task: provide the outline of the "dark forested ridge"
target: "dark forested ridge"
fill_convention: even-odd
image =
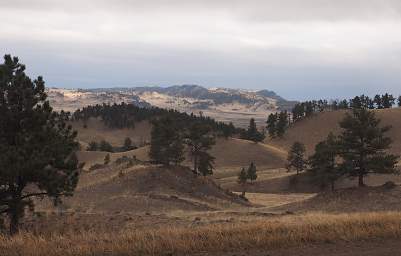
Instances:
[[[156,107],[144,108],[136,106],[132,104],[121,103],[119,104],[108,105],[108,104],[89,106],[79,109],[72,114],[72,121],[82,120],[85,123],[90,117],[101,118],[105,125],[111,128],[134,128],[136,123],[142,121],[153,121],[161,117],[170,117],[181,129],[188,128],[195,123],[201,123],[210,127],[218,135],[227,137],[241,132],[241,129],[237,128],[231,123],[227,124],[223,122],[218,122],[211,118],[204,116],[200,113],[199,115],[183,113],[173,110],[169,110]]]

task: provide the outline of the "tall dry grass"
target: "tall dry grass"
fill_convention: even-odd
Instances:
[[[164,255],[168,253],[185,255],[192,253],[206,251],[211,252],[243,250],[253,248],[274,248],[292,246],[313,242],[333,242],[341,240],[352,241],[379,238],[401,238],[401,212],[383,212],[381,213],[360,213],[333,215],[316,213],[299,216],[287,216],[246,223],[210,225],[200,227],[182,228],[167,227],[156,230],[126,231],[118,233],[98,233],[90,232],[64,235],[36,236],[26,233],[14,237],[0,236],[0,255],[7,256],[23,255],[28,256],[51,255],[57,256],[110,255]]]

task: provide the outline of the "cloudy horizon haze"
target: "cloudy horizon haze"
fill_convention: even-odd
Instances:
[[[207,87],[219,87],[272,90],[288,99],[337,98],[350,97],[362,93],[370,95],[387,92],[397,95],[401,94],[401,1],[397,0],[283,0],[279,1],[265,0],[242,1],[238,0],[186,0],[113,0],[60,1],[56,0],[5,0],[0,2],[0,13],[2,20],[0,27],[0,46],[3,54],[18,56],[27,67],[27,72],[32,76],[42,75],[48,86],[68,88],[131,87],[138,86],[165,86],[185,84],[196,84]]]

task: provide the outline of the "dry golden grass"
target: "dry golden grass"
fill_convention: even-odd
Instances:
[[[118,233],[97,233],[91,232],[65,235],[35,236],[31,234],[21,234],[14,237],[0,236],[0,255],[7,256],[23,255],[28,256],[51,255],[72,255],[76,256],[97,255],[164,255],[168,253],[181,254],[185,255],[198,252],[240,251],[247,249],[264,249],[287,247],[319,242],[353,241],[377,239],[401,238],[401,212],[382,212],[380,213],[362,213],[331,215],[318,213],[299,216],[287,216],[246,223],[230,224],[222,224],[185,228],[166,227],[155,230],[142,230],[126,231]]]

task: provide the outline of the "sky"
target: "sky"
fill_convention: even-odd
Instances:
[[[0,48],[3,54],[18,56],[21,62],[26,64],[28,74],[33,77],[43,75],[48,87],[83,88],[151,86],[164,86],[186,84],[196,84],[208,87],[219,87],[272,90],[289,99],[344,98],[364,93],[369,95],[388,92],[397,95],[401,94],[401,0],[191,0],[4,0],[0,0]]]

